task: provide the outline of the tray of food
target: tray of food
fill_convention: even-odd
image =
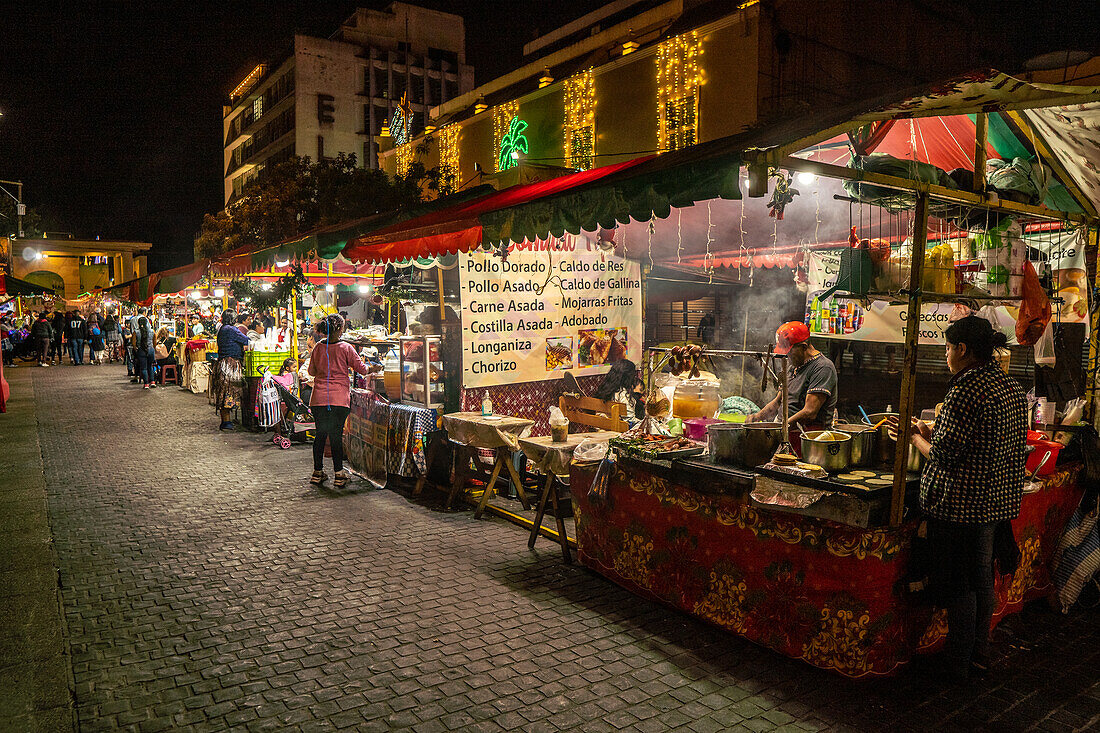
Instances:
[[[655,435],[643,435],[630,438],[612,438],[609,443],[626,454],[652,459],[669,460],[697,455],[704,452],[706,446],[686,438]]]

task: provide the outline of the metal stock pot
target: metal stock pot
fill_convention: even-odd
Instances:
[[[808,463],[819,465],[829,471],[844,471],[850,466],[851,460],[852,436],[846,433],[834,430],[828,431],[811,431],[804,434],[801,439],[802,460]]]
[[[768,462],[782,441],[782,425],[777,422],[763,422],[759,423],[716,423],[708,426],[708,448],[713,460],[719,463],[734,464],[749,468]]]

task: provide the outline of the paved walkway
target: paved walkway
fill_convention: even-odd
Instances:
[[[18,370],[20,383],[33,377],[37,418],[72,666],[79,730],[475,730],[582,731],[857,730],[1087,730],[1100,724],[1100,614],[1063,618],[1035,606],[997,634],[1002,666],[990,680],[955,689],[912,675],[857,684],[786,659],[627,593],[584,569],[562,565],[557,547],[546,540],[528,552],[525,532],[496,519],[474,520],[469,512],[439,513],[390,491],[319,492],[308,487],[309,449],[279,450],[252,433],[219,434],[205,398],[170,388],[143,392],[131,386],[118,366]],[[0,462],[0,482],[27,473],[34,455]],[[0,415],[0,435],[25,435],[34,425]]]

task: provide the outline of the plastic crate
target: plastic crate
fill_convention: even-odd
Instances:
[[[281,351],[274,352],[246,351],[244,355],[244,376],[249,377],[261,377],[265,367],[274,374],[278,373],[284,361],[290,357],[290,353]]]

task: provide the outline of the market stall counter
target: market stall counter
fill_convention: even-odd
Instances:
[[[389,402],[371,390],[352,388],[350,398],[350,412],[346,429],[345,452],[352,467],[378,487],[385,486],[390,475],[410,479],[424,476],[427,465],[425,450],[428,434],[438,429],[439,420],[437,410]]]
[[[674,607],[793,658],[851,677],[892,674],[915,653],[937,647],[946,635],[946,618],[918,593],[909,592],[913,559],[920,554],[919,521],[910,516],[898,527],[875,521],[877,496],[860,496],[857,492],[828,491],[804,508],[761,503],[783,488],[822,489],[759,471],[707,464],[705,460],[654,461],[622,455],[613,466],[605,492],[591,492],[598,464],[572,464],[571,479],[579,561],[637,594]],[[1062,527],[1080,500],[1076,467],[1065,467],[1043,478],[1036,491],[1025,494],[1019,517],[1011,523],[1022,555],[1016,574],[997,579],[994,624],[1028,600],[1045,594],[1051,587],[1047,569]],[[835,511],[866,501],[867,527],[848,524]],[[824,494],[845,496],[841,505],[821,504]]]

